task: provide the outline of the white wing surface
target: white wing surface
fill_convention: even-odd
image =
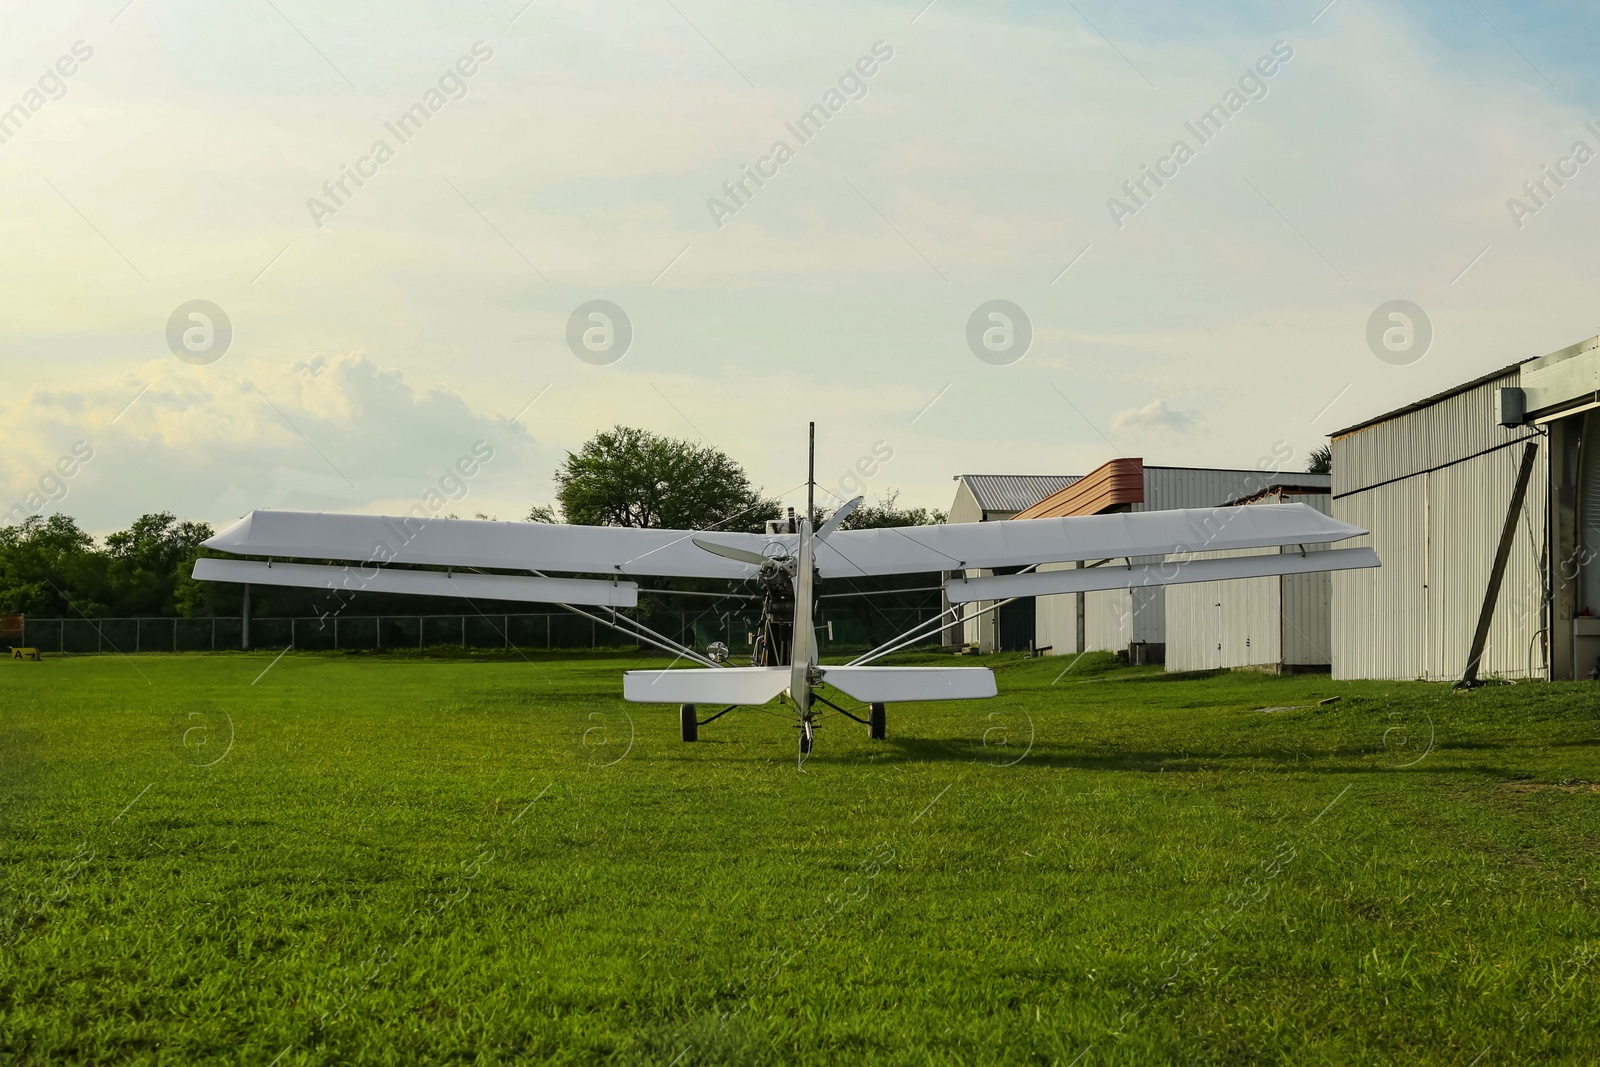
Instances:
[[[205,543],[208,547],[241,555],[604,574],[739,579],[754,577],[756,565],[700,548],[695,538],[757,556],[774,543],[793,553],[797,536],[403,517],[257,510]],[[1333,542],[1367,533],[1300,503],[1263,507],[1231,507],[834,532],[814,549],[822,579],[970,569]]]
[[[1193,583],[1305,573],[1380,567],[1377,554],[1370,546],[1313,552],[1255,555],[1132,566],[1108,565],[1091,568],[987,576],[968,579],[951,579],[944,584],[948,600],[953,604],[1065,593]]]
[[[332,589],[350,592],[377,592],[522,602],[630,607],[638,605],[638,586],[633,582],[458,572],[454,573],[347,565],[343,567],[207,558],[196,559],[193,574],[195,579],[246,584]]]
[[[410,517],[256,510],[207,542],[206,547],[241,555],[421,564],[565,572],[739,579],[755,575],[755,566],[709,553],[693,544],[690,531]],[[718,533],[715,540],[759,554],[769,539],[756,534]]]
[[[1146,512],[835,532],[817,551],[818,566],[823,578],[1020,566],[1035,564],[1334,542],[1368,533],[1364,529],[1333,519],[1302,503],[1271,506],[1160,510]]]

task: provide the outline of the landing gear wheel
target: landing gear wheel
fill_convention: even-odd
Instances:
[[[680,719],[681,741],[686,742],[696,742],[698,738],[698,725],[696,705],[692,704],[681,704],[680,709]]]
[[[873,740],[884,740],[886,736],[886,709],[884,703],[874,703],[870,705],[869,720],[869,738]]]

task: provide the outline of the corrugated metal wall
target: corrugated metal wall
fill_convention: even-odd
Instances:
[[[1132,597],[1129,590],[1106,590],[1086,593],[1084,619],[1085,649],[1089,651],[1111,651],[1127,648],[1130,643],[1138,639],[1135,635]]]
[[[1281,577],[1282,595],[1282,640],[1281,663],[1294,666],[1326,666],[1331,664],[1332,632],[1332,574],[1328,572],[1288,576]]]
[[[1412,412],[1336,437],[1333,443],[1334,457],[1333,495],[1336,501],[1349,493],[1446,464],[1512,441],[1537,436],[1533,427],[1504,428],[1498,425],[1498,412],[1495,406],[1495,388],[1517,386],[1521,378],[1515,370],[1503,377]]]
[[[1281,587],[1278,577],[1173,585],[1166,589],[1167,630],[1166,669],[1172,671],[1272,665],[1280,662],[1280,625]],[[1230,553],[1197,553],[1193,558],[1277,554],[1276,548]]]
[[[1285,480],[1281,472],[1257,469],[1217,470],[1219,469],[1145,466],[1145,503],[1130,506],[1131,511],[1163,510],[1185,508],[1217,507],[1230,500],[1260,492],[1272,483]]]
[[[1091,650],[1124,650],[1131,642],[1172,643],[1167,600],[1173,590],[1161,585],[1133,591],[1104,591],[1085,594],[1084,649]],[[1145,466],[1145,502],[1128,506],[1130,512],[1218,506],[1228,500],[1256,492],[1284,476],[1278,471],[1258,469],[1222,469]],[[1037,645],[1051,645],[1055,655],[1077,649],[1077,618],[1075,594],[1036,598]],[[1215,642],[1215,618],[1211,618],[1199,640]],[[1136,558],[1135,564],[1160,563],[1162,556]],[[1296,474],[1294,478],[1320,484],[1321,476]]]
[[[1036,615],[1036,648],[1051,647],[1051,655],[1075,654],[1078,645],[1077,624],[1077,593],[1035,597]],[[1072,569],[1074,564],[1044,564],[1037,569],[1042,572]]]
[[[1461,677],[1523,451],[1522,440],[1537,436],[1531,428],[1502,429],[1493,406],[1495,386],[1517,385],[1516,374],[1334,440],[1335,517],[1371,530],[1370,536],[1343,542],[1345,546],[1372,545],[1383,562],[1379,569],[1334,573],[1332,653],[1334,677],[1448,680]],[[1480,670],[1482,676],[1527,677],[1540,677],[1547,676],[1542,651],[1534,639],[1541,626],[1549,458],[1543,440],[1519,521]]]
[[[1331,586],[1327,572],[1301,575],[1169,586],[1166,591],[1167,669],[1173,671],[1252,666],[1312,666],[1330,663]],[[1328,496],[1322,494],[1279,497],[1249,506],[1273,506],[1279,503],[1304,503],[1325,513],[1329,511]],[[1194,559],[1279,553],[1275,548],[1241,552],[1195,554]],[[1328,545],[1307,545],[1307,551],[1325,550]]]

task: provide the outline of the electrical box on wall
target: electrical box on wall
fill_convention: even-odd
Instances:
[[[1496,403],[1499,425],[1506,427],[1522,426],[1526,420],[1526,394],[1522,388],[1514,387],[1503,387],[1496,390]]]

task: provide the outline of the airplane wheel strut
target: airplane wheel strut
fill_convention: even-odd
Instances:
[[[874,703],[870,705],[869,720],[869,737],[873,740],[884,740],[886,736],[886,709],[884,703]]]
[[[692,704],[681,704],[680,709],[680,719],[681,741],[686,742],[696,742],[698,738],[698,725],[696,705]]]

